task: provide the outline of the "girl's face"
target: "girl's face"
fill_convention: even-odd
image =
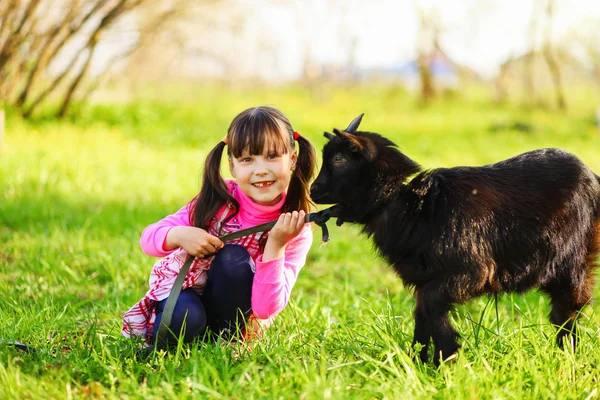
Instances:
[[[229,163],[231,174],[235,178],[240,189],[257,203],[263,205],[273,205],[280,201],[282,197],[282,193],[287,190],[291,179],[291,173],[295,168],[297,157],[297,152],[293,150],[279,154],[274,150],[268,148],[271,147],[266,143],[261,154],[251,154],[246,148],[239,157],[231,157]]]

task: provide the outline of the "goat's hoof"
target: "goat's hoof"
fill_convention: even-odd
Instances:
[[[434,361],[435,365],[439,367],[439,366],[442,362],[445,364],[450,364],[455,363],[458,357],[458,350],[461,348],[457,348],[453,351],[449,352],[443,352],[446,354],[450,354],[448,355],[444,357],[444,356],[441,350],[437,352],[434,358]]]

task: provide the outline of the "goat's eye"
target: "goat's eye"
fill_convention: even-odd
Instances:
[[[339,154],[335,154],[333,158],[333,164],[336,166],[340,166],[344,165],[347,161],[347,159],[343,156]]]

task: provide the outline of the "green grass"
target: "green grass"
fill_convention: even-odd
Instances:
[[[138,245],[140,232],[148,224],[178,209],[196,194],[201,163],[208,150],[222,137],[231,119],[245,107],[266,103],[283,109],[298,129],[320,149],[325,140],[321,131],[344,126],[358,113],[366,112],[362,128],[383,133],[398,143],[404,152],[426,167],[487,164],[533,148],[558,146],[575,153],[600,174],[600,135],[593,122],[598,96],[578,101],[567,114],[508,105],[495,106],[478,93],[422,108],[401,91],[383,87],[325,88],[315,96],[299,88],[237,90],[206,86],[197,88],[172,88],[159,94],[147,93],[141,101],[97,105],[84,109],[69,121],[58,123],[47,119],[27,124],[9,113],[0,167],[0,338],[23,341],[39,349],[38,355],[27,355],[0,344],[0,398],[130,398],[134,399],[227,398],[388,398],[507,398],[598,398],[600,383],[600,317],[597,306],[586,307],[580,323],[583,338],[576,354],[558,350],[554,344],[554,328],[548,324],[549,300],[534,291],[524,296],[503,295],[497,304],[484,297],[456,309],[450,317],[462,336],[463,347],[455,363],[436,367],[413,362],[408,352],[412,334],[412,297],[387,265],[375,256],[370,242],[359,236],[357,227],[330,225],[332,242],[321,248],[318,231],[307,263],[300,275],[290,303],[267,334],[251,351],[237,343],[199,344],[144,361],[135,358],[136,344],[120,336],[121,315],[145,293],[153,258],[143,255]],[[489,129],[495,125],[511,126],[515,122],[526,122],[533,128],[528,134],[509,129]]]

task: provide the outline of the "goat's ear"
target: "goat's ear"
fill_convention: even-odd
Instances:
[[[363,141],[363,149],[362,151],[366,159],[370,162],[371,162],[376,158],[377,154],[377,148],[373,142],[367,137],[360,137],[361,141]]]
[[[372,161],[375,159],[377,151],[375,146],[368,137],[357,136],[347,132],[334,129],[335,135],[349,143],[352,151],[359,152],[363,154],[368,161]]]
[[[324,137],[325,137],[329,140],[331,140],[336,136],[328,132],[324,132]]]

